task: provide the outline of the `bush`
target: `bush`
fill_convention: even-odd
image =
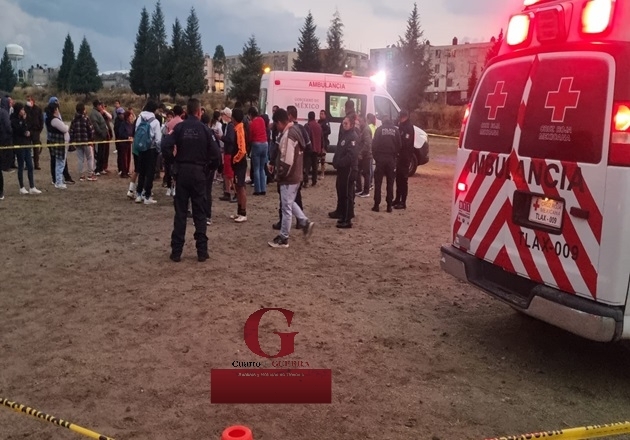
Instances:
[[[451,106],[435,103],[423,103],[419,109],[412,113],[411,118],[413,123],[424,130],[428,133],[438,134],[452,136],[458,136],[461,128],[461,124],[466,106]]]

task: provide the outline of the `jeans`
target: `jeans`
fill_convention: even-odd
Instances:
[[[302,210],[295,201],[300,184],[297,184],[284,184],[280,185],[280,189],[282,204],[282,218],[280,235],[284,238],[288,240],[292,222],[292,218],[294,214],[299,222],[304,225],[308,220]]]
[[[76,149],[78,164],[78,172],[80,176],[83,176],[83,172],[84,162],[87,161],[87,172],[89,176],[94,175],[94,157],[93,153],[92,146],[77,146]]]
[[[146,200],[150,198],[152,190],[156,164],[158,153],[156,149],[151,149],[139,153],[139,164],[137,188],[136,189],[138,195],[141,195],[144,190]]]
[[[57,152],[55,155],[55,183],[59,185],[64,184],[64,170],[66,166],[68,147],[57,147]]]
[[[253,174],[254,190],[257,193],[266,193],[266,183],[267,177],[265,171],[265,166],[267,162],[268,154],[268,143],[253,143],[251,153],[251,166]]]
[[[20,188],[24,188],[23,172],[25,163],[26,163],[28,179],[29,181],[29,188],[35,188],[34,180],[34,176],[33,171],[34,169],[32,157],[32,148],[21,148],[16,150],[16,153],[18,165],[18,180]]]

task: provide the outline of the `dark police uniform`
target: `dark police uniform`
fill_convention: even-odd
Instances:
[[[207,217],[209,219],[207,187],[208,176],[217,169],[220,162],[220,147],[212,130],[191,114],[186,119],[175,127],[172,134],[166,136],[162,142],[162,149],[164,156],[173,157],[173,149],[177,145],[177,153],[174,159],[174,175],[176,179],[176,194],[174,198],[175,217],[171,241],[172,252],[171,259],[179,262],[184,246],[188,205],[191,201],[195,232],[194,237],[196,241],[197,252],[199,261],[204,261],[208,258]]]
[[[398,158],[396,169],[396,197],[394,203],[394,208],[401,209],[405,209],[408,192],[408,182],[409,170],[413,154],[414,154],[414,139],[415,133],[413,125],[410,119],[407,119],[406,121],[399,124],[399,129],[401,137],[402,146]]]
[[[359,144],[357,130],[354,129],[346,131],[341,128],[338,145],[333,158],[333,166],[337,171],[336,187],[337,193],[337,209],[329,214],[330,218],[338,218],[337,228],[349,228],[353,226],[351,222],[354,217],[355,184],[358,172],[358,158],[361,147]]]
[[[374,206],[372,210],[378,212],[381,201],[381,192],[383,177],[386,177],[386,195],[387,211],[391,213],[393,202],[393,192],[394,180],[396,176],[396,160],[401,148],[401,137],[398,128],[390,121],[384,121],[382,125],[376,129],[372,144],[372,152],[376,165],[374,173],[374,185],[375,189],[374,200]]]

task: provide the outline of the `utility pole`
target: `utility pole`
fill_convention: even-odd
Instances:
[[[449,65],[449,58],[451,57],[451,53],[450,50],[445,50],[446,59],[445,74],[444,98],[444,105],[447,105],[448,101],[447,102],[448,88]]]

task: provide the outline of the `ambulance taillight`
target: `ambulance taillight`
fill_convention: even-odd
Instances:
[[[463,137],[466,126],[470,115],[470,110],[471,106],[472,105],[468,104],[465,110],[464,116],[462,122],[460,132],[459,141],[458,147],[461,148],[462,146]]]
[[[615,0],[587,0],[582,11],[581,26],[583,34],[600,34],[606,31],[609,27],[612,20],[614,5]]]
[[[465,192],[467,189],[467,187],[466,183],[462,182],[459,182],[457,185],[457,189],[461,194],[461,192]]]
[[[530,14],[519,14],[511,17],[508,26],[506,41],[509,46],[520,46],[529,42],[531,35],[531,19]]]
[[[620,103],[616,103],[613,110],[613,118],[612,129],[608,161],[609,165],[624,166],[630,166],[630,102],[624,102]]]

